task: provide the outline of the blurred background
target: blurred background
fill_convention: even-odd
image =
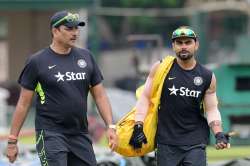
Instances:
[[[49,45],[51,41],[51,35],[49,27],[49,19],[54,12],[65,9],[80,14],[81,19],[87,22],[87,26],[83,27],[80,32],[80,36],[77,45],[91,50],[101,69],[105,78],[104,83],[113,108],[113,115],[116,122],[132,108],[135,103],[135,90],[144,80],[152,63],[167,55],[173,55],[171,48],[171,34],[173,30],[182,25],[192,26],[199,38],[200,48],[196,58],[213,71],[217,78],[217,93],[219,101],[219,107],[223,120],[224,131],[236,131],[238,135],[231,139],[231,149],[220,151],[216,151],[213,147],[214,140],[211,134],[211,144],[208,148],[208,158],[209,166],[233,166],[250,165],[250,53],[250,0],[17,0],[0,0],[0,166],[9,165],[4,153],[11,120],[19,94],[20,88],[16,81],[27,57],[38,50]],[[154,153],[142,157],[134,158],[125,158],[115,153],[111,153],[107,147],[104,124],[97,112],[94,104],[90,99],[88,112],[89,130],[92,136],[99,166],[151,166],[155,165]],[[14,166],[39,166],[40,164],[35,151],[34,124],[35,109],[33,104],[21,133],[20,148],[21,154]]]

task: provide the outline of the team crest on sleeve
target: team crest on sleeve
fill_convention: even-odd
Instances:
[[[85,68],[87,65],[86,61],[83,59],[79,59],[77,62],[78,66],[81,68]]]
[[[197,76],[197,77],[194,78],[194,83],[196,86],[200,86],[203,82],[203,81],[202,77]]]

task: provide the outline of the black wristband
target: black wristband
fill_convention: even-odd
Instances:
[[[13,144],[11,145],[16,144],[17,144],[17,140],[15,141],[8,141],[8,144]]]

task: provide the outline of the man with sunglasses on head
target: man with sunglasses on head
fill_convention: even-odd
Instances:
[[[112,123],[112,114],[111,107],[102,83],[103,77],[91,53],[85,49],[75,47],[75,43],[79,33],[78,26],[84,26],[85,22],[80,21],[78,14],[73,14],[66,11],[61,11],[54,14],[51,18],[50,25],[52,36],[52,42],[50,46],[41,50],[29,57],[21,74],[18,81],[21,86],[21,91],[20,95],[13,118],[7,148],[7,156],[11,163],[15,161],[18,153],[18,136],[29,109],[34,93],[37,92],[36,107],[36,117],[35,121],[36,137],[36,147],[42,166],[93,166],[97,165],[90,137],[88,133],[87,110],[87,98],[90,91],[97,105],[99,111],[107,127],[107,135],[109,143],[112,149],[116,148],[117,140],[114,126]]]
[[[174,31],[172,35],[172,46],[176,56],[170,70],[164,80],[162,91],[160,98],[160,103],[158,111],[158,120],[156,136],[157,152],[156,154],[158,166],[206,166],[206,146],[209,141],[209,126],[214,133],[216,141],[215,148],[217,149],[226,149],[229,145],[229,136],[222,131],[221,116],[217,106],[216,87],[216,80],[215,76],[211,71],[207,69],[196,60],[195,55],[199,47],[199,43],[195,32],[189,27],[185,26],[181,26]],[[159,61],[153,65],[147,78],[142,95],[136,103],[135,123],[133,132],[129,142],[132,147],[137,150],[141,148],[143,143],[147,143],[147,139],[143,131],[143,124],[150,104],[151,90],[153,83],[153,79],[158,67],[161,62]]]

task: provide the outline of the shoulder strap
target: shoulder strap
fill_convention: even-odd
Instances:
[[[160,86],[160,91],[164,81],[163,80],[166,76],[170,69],[173,63],[173,60],[176,58],[172,56],[167,56],[162,60],[161,61],[161,62],[158,67],[153,80],[153,84],[152,91],[153,95],[151,96],[155,96],[157,91],[159,90],[157,90]],[[144,84],[142,85],[138,88],[137,87],[136,94],[136,98],[138,99],[140,96],[144,88]],[[162,82],[162,85],[161,84]]]

